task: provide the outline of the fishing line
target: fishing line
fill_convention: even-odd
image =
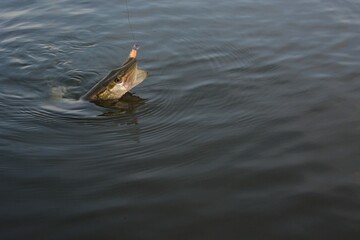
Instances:
[[[134,44],[135,44],[135,40],[133,28],[130,20],[130,14],[128,6],[128,0],[125,0],[126,4],[127,15],[128,21],[129,29],[131,33]]]

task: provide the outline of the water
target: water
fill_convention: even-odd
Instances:
[[[284,0],[196,1],[151,1],[129,0],[129,8],[135,38],[142,47],[139,53],[139,65],[150,72],[150,77],[132,91],[145,102],[130,111],[120,112],[76,100],[108,72],[123,62],[133,44],[127,18],[125,1],[89,1],[1,0],[0,5],[0,154],[0,239],[360,239],[360,233],[360,53],[360,2],[356,0],[315,0],[293,1]]]

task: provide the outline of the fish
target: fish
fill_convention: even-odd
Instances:
[[[90,89],[81,99],[86,100],[93,102],[102,101],[100,102],[109,101],[113,101],[119,99],[123,96],[133,88],[138,85],[142,82],[147,78],[149,74],[147,71],[138,69],[137,57],[137,53],[139,49],[139,45],[134,45],[131,50],[129,55],[127,59],[120,67],[113,70]]]

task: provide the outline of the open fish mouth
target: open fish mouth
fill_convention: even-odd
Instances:
[[[81,99],[92,101],[103,100],[113,100],[121,98],[124,94],[145,80],[148,75],[148,72],[137,68],[138,65],[136,57],[138,48],[135,44],[131,51],[127,60],[118,68],[113,70],[88,91]]]

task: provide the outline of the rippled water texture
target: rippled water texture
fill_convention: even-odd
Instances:
[[[255,0],[153,1],[129,0],[130,17],[136,41],[140,44],[139,65],[150,72],[150,77],[132,91],[143,101],[128,111],[107,109],[78,99],[108,72],[123,62],[133,43],[127,20],[125,0],[90,1],[0,0],[0,194],[0,239],[207,239],[360,239],[360,2],[356,0]]]

